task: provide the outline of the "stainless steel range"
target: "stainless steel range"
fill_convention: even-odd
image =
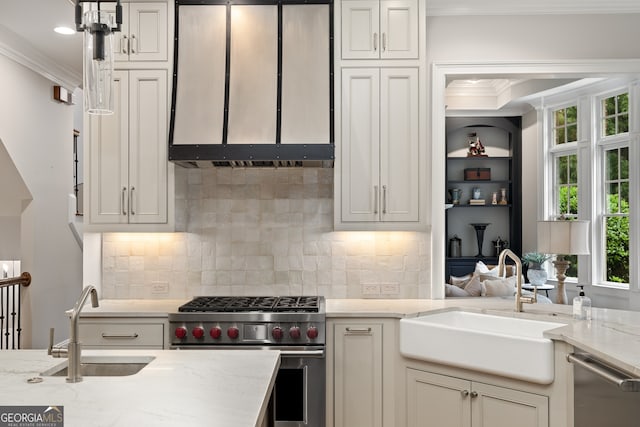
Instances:
[[[177,312],[169,314],[169,324],[172,335],[171,349],[272,349],[281,351],[281,365],[277,376],[270,406],[271,425],[278,427],[319,427],[325,425],[325,299],[320,296],[243,297],[219,296],[200,296],[179,307]]]

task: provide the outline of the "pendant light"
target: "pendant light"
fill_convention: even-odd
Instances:
[[[75,7],[75,13],[76,31],[85,33],[84,48],[84,78],[83,82],[85,110],[90,114],[105,115],[113,113],[113,56],[113,32],[120,31],[122,20],[122,7],[119,0],[100,0],[94,1],[76,0]],[[110,12],[101,10],[100,4],[105,2],[116,2],[115,17]],[[97,9],[83,12],[81,3],[97,3]]]

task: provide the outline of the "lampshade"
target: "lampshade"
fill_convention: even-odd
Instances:
[[[84,13],[83,25],[85,36],[85,55],[84,80],[85,108],[89,114],[113,114],[113,87],[112,83],[113,65],[113,37],[112,28],[114,24],[114,16],[105,11],[97,10],[91,10]]]
[[[537,225],[538,239],[537,248],[539,252],[550,254],[575,255],[589,255],[589,221],[567,220],[561,220],[559,221],[538,221]]]

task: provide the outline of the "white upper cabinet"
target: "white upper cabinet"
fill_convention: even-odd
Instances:
[[[418,222],[420,193],[419,164],[418,68],[343,68],[342,76],[341,192],[341,213],[340,222]]]
[[[90,171],[89,190],[89,223],[94,224],[167,224],[168,209],[167,148],[167,70],[114,71],[114,114],[105,116],[91,116],[89,158]]]
[[[121,31],[114,33],[114,55],[115,61],[168,61],[168,38],[167,31],[168,25],[167,2],[133,2],[122,4],[123,14],[123,20]],[[105,7],[115,9],[115,3],[104,3]]]
[[[342,59],[417,59],[419,39],[418,34],[418,0],[344,0],[341,4],[341,31]]]

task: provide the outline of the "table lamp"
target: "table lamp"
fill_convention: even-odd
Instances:
[[[558,286],[556,299],[556,303],[561,304],[567,304],[567,297],[564,285],[566,271],[570,265],[570,261],[564,259],[565,255],[589,255],[589,221],[569,220],[560,220],[558,221],[538,221],[537,225],[538,241],[538,251],[542,253],[552,254],[556,254],[556,259],[553,263],[556,269]]]

